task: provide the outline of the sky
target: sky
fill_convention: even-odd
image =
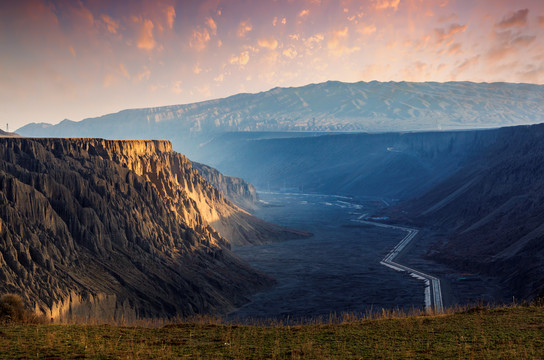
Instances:
[[[317,0],[153,0],[114,1],[98,0],[13,0],[0,3],[0,129],[12,131],[30,122],[57,123],[67,118],[75,121],[127,109],[189,103],[228,96],[242,92],[260,92],[276,87],[300,86],[330,80],[351,81],[429,81],[520,82],[544,84],[544,0],[347,0],[339,1]]]

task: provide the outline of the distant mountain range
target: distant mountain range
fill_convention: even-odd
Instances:
[[[65,120],[56,125],[40,123],[29,124],[16,131],[23,136],[52,137],[97,137],[113,139],[170,139],[175,150],[183,153],[192,159],[202,161],[207,159],[198,159],[198,147],[218,134],[229,132],[265,131],[270,132],[370,132],[415,131],[486,128],[544,122],[544,86],[527,84],[452,82],[445,83],[373,82],[346,83],[329,81],[295,88],[277,88],[257,94],[240,94],[226,98],[191,104],[127,110],[77,122]]]

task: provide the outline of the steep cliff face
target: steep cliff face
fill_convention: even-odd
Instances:
[[[274,226],[253,217],[224,199],[220,192],[202,178],[185,157],[172,151],[171,144],[165,141],[110,141],[98,139],[6,139],[0,139],[0,292],[18,292],[39,310],[54,318],[82,316],[107,317],[165,316],[225,311],[245,301],[245,295],[270,284],[272,280],[250,268],[231,253],[229,242],[241,243],[266,241],[301,235]]]
[[[423,193],[439,182],[459,169],[464,163],[484,146],[493,140],[493,132],[475,131],[458,131],[452,132],[400,133],[370,134],[342,134],[311,136],[307,134],[286,136],[282,134],[233,133],[224,135],[199,147],[200,156],[210,160],[208,164],[224,172],[240,176],[261,189],[297,188],[306,192],[314,192],[334,194],[372,196],[407,199]]]
[[[258,198],[255,188],[249,183],[238,177],[227,176],[215,169],[206,165],[193,161],[192,163],[193,167],[198,171],[200,175],[216,188],[231,201],[237,205],[247,210],[254,210],[257,205]]]
[[[542,216],[544,210],[544,125],[532,125],[486,131],[489,140],[487,146],[481,147],[481,151],[463,165],[460,169],[418,199],[400,205],[396,210],[402,210],[403,215],[394,214],[395,208],[390,211],[392,216],[403,217],[419,226],[434,228],[441,232],[438,242],[428,253],[429,257],[469,272],[478,272],[500,277],[508,290],[518,298],[532,298],[544,290],[544,220]]]

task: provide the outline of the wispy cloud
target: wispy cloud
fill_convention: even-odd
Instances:
[[[438,43],[441,43],[449,39],[455,35],[455,34],[465,32],[467,28],[467,25],[451,24],[449,27],[445,28],[437,28],[434,30],[436,38]]]
[[[154,49],[156,44],[153,34],[154,25],[152,21],[148,19],[141,20],[141,25],[137,42],[137,47],[140,49],[146,50],[148,51]]]
[[[168,6],[165,11],[166,15],[166,22],[169,29],[173,29],[174,22],[176,17],[176,13],[174,7],[172,6]]]
[[[522,9],[515,12],[512,12],[505,16],[504,16],[502,20],[496,24],[496,27],[504,29],[509,28],[515,26],[524,26],[528,24],[527,18],[529,13],[529,9]]]
[[[213,18],[209,17],[207,18],[206,19],[206,23],[209,28],[210,29],[212,34],[215,35],[217,34],[217,27],[216,23]]]
[[[109,16],[105,14],[101,14],[101,19],[104,23],[106,28],[108,31],[109,32],[116,35],[119,28],[119,23],[120,22],[116,21]]]

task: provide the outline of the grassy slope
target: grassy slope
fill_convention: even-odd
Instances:
[[[456,358],[488,358],[493,359],[544,358],[544,307],[511,307],[488,310],[479,310],[440,316],[425,316],[356,321],[339,324],[323,324],[299,326],[249,326],[196,323],[175,325],[159,328],[133,327],[120,327],[105,325],[24,325],[0,326],[0,358],[142,358],[226,358],[230,359],[291,358],[388,358]]]

